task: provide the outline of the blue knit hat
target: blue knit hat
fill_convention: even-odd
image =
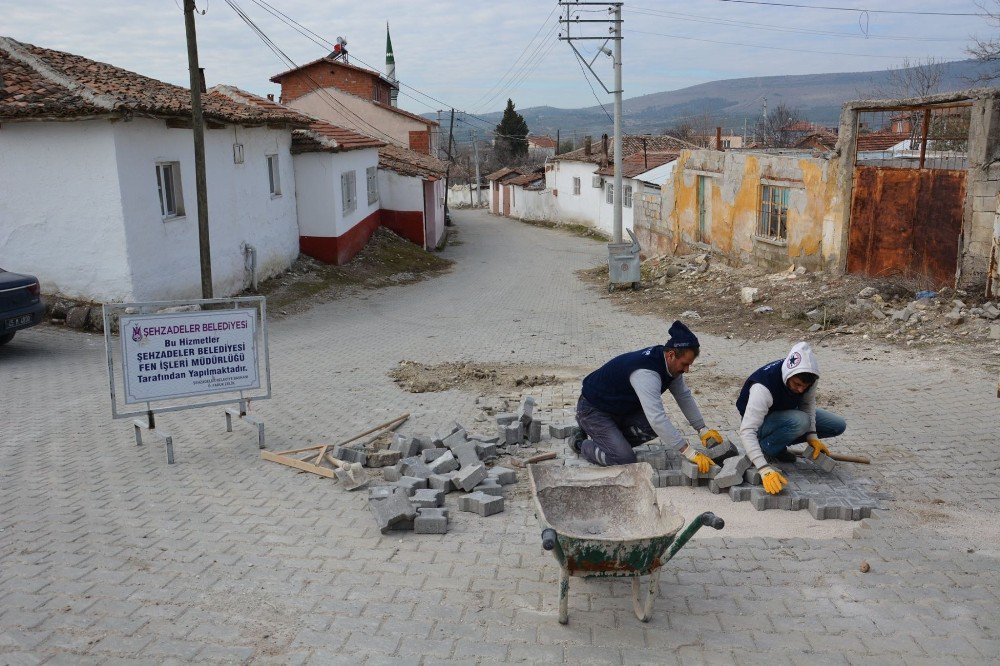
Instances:
[[[669,349],[696,349],[700,347],[698,339],[692,331],[684,324],[678,320],[673,323],[669,329],[669,333],[670,337],[665,347]]]

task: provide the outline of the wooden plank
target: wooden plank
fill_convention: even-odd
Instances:
[[[321,444],[312,445],[312,446],[296,449],[273,452],[278,455],[292,455],[300,453],[310,451],[317,450],[327,445]]]
[[[260,451],[261,458],[268,461],[274,462],[304,471],[319,475],[328,478],[335,478],[334,471],[326,468],[293,458],[276,454],[268,451]]]

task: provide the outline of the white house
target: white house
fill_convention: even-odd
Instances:
[[[437,158],[391,144],[387,144],[378,149],[379,165],[378,175],[381,200],[381,221],[384,226],[428,250],[439,247],[444,240],[445,224],[444,204],[445,200],[444,178],[447,166]]]
[[[46,292],[95,301],[180,299],[200,296],[199,245],[189,91],[114,66],[0,36],[0,267],[37,274]],[[207,129],[205,138],[213,285],[216,296],[240,292],[253,278],[262,279],[288,268],[299,252],[294,173],[290,153],[293,129],[302,126],[298,116],[237,103],[217,91],[202,95]],[[255,262],[256,277],[249,273]]]
[[[505,182],[504,187],[509,189],[510,210],[509,215],[518,219],[532,221],[544,221],[551,220],[555,212],[555,202],[551,191],[545,188],[545,173],[543,167],[528,173],[510,178]]]

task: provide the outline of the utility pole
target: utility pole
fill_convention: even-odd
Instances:
[[[446,169],[445,190],[445,200],[444,209],[446,226],[450,226],[449,219],[449,213],[448,202],[450,191],[450,170],[452,162],[452,147],[453,137],[454,115],[454,109],[452,107],[449,131],[449,138],[447,154],[448,161]]]
[[[474,151],[475,176],[476,182],[476,201],[477,205],[481,205],[481,189],[480,168],[478,154],[478,147],[474,132],[470,130],[470,139],[472,143]]]
[[[554,155],[558,155],[560,152],[560,129],[557,129],[556,146]]]
[[[614,171],[613,198],[613,243],[622,243],[622,136],[621,127],[622,105],[622,23],[621,14],[622,2],[605,2],[566,0],[560,0],[559,5],[566,8],[565,16],[559,18],[562,25],[559,40],[568,42],[579,60],[584,64],[604,90],[614,98],[614,134],[613,149]],[[594,70],[592,66],[601,53],[612,57],[614,78],[613,88],[609,89]],[[573,13],[579,6],[607,6],[610,18],[605,19],[580,18],[580,14]],[[572,43],[580,40],[604,40],[598,50],[589,62]],[[572,26],[584,28],[591,24],[607,24],[611,23],[604,36],[593,36],[585,34],[578,36],[570,34]],[[613,50],[607,48],[608,41],[614,41]]]
[[[209,228],[204,138],[204,121],[201,103],[201,89],[203,82],[198,60],[197,43],[194,14],[195,10],[195,0],[184,0],[184,10],[189,67],[194,147],[200,263],[202,298],[209,299],[213,297]]]

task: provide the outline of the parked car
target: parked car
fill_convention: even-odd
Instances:
[[[40,297],[40,287],[38,279],[33,276],[9,272],[0,267],[0,345],[10,342],[17,331],[41,323],[44,315],[45,307]]]

